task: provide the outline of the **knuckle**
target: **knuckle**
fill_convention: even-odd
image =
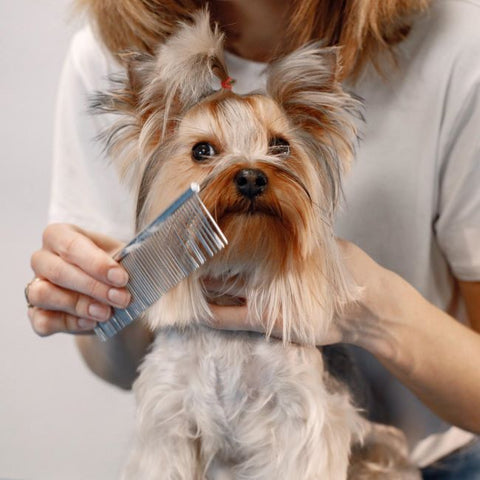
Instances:
[[[342,256],[346,259],[351,259],[357,253],[359,249],[355,245],[351,243],[346,241],[341,241],[343,242],[338,245],[340,245],[340,249]]]
[[[73,234],[70,238],[66,239],[59,244],[58,251],[59,255],[65,260],[70,261],[74,258],[76,252],[80,247],[79,243],[82,237],[78,234]]]
[[[43,232],[42,239],[43,245],[50,245],[52,242],[54,240],[60,235],[63,230],[64,226],[61,224],[51,224],[47,226]]]
[[[88,278],[86,285],[86,291],[88,295],[94,298],[106,298],[107,294],[106,287],[98,281],[91,277]]]
[[[77,316],[82,318],[88,316],[88,306],[90,302],[90,299],[89,299],[83,295],[79,294],[75,294],[74,305],[74,309],[75,313]]]
[[[92,260],[91,267],[93,272],[101,278],[105,278],[110,267],[110,264],[108,263],[109,257],[103,258],[101,258],[98,256],[93,259]]]
[[[28,300],[32,305],[36,305],[44,303],[48,299],[50,291],[50,286],[49,282],[39,279],[38,278],[36,282],[31,283],[28,289]]]
[[[37,270],[40,263],[41,258],[43,255],[43,251],[41,250],[37,250],[31,255],[30,264],[31,267],[34,272]]]
[[[53,250],[60,256],[68,261],[77,249],[77,244],[82,238],[82,234],[76,229],[72,225],[60,223],[48,225],[43,233],[43,244],[45,248]]]
[[[337,238],[337,244],[340,249],[341,250],[346,253],[349,249],[351,244],[343,239]]]
[[[52,327],[50,319],[43,311],[38,310],[33,314],[33,318],[31,319],[32,327],[36,334],[41,337],[50,336],[53,332]]]
[[[48,279],[54,284],[58,285],[59,284],[60,284],[64,276],[65,269],[62,263],[56,263],[54,264],[49,266],[49,268],[47,274]]]
[[[40,304],[40,290],[37,285],[34,284],[39,282],[35,282],[33,281],[29,283],[25,289],[25,296],[27,300],[28,303],[33,306],[36,306]]]
[[[78,330],[78,318],[72,315],[66,314],[64,314],[64,322],[66,326],[67,331],[70,332],[74,332]]]

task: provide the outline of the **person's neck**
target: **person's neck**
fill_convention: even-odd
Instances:
[[[211,13],[214,20],[218,22],[220,27],[226,33],[226,49],[243,58],[256,61],[267,62],[272,59],[285,34],[289,0],[258,0],[254,1],[236,0],[215,0],[210,3]]]

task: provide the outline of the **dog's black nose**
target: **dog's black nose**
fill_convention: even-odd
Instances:
[[[239,193],[248,198],[253,199],[257,196],[263,193],[268,183],[268,179],[265,173],[258,169],[241,169],[235,176],[234,181]]]

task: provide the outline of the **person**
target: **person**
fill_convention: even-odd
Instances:
[[[361,0],[264,0],[253,2],[211,0],[209,6],[212,16],[226,33],[227,62],[238,93],[261,87],[264,64],[311,40],[320,38],[328,45],[341,45],[344,84],[365,101],[365,119],[356,161],[345,182],[345,206],[336,223],[339,248],[354,279],[363,289],[363,297],[338,320],[323,344],[342,342],[350,344],[384,409],[381,420],[396,425],[405,432],[413,449],[412,458],[423,470],[424,478],[480,479],[480,448],[476,435],[480,430],[480,186],[480,47],[480,0]],[[50,224],[44,231],[42,248],[31,256],[34,279],[27,287],[28,315],[34,331],[41,336],[62,332],[74,333],[80,352],[91,370],[106,380],[126,389],[131,388],[137,369],[152,340],[152,334],[137,321],[105,344],[90,334],[97,321],[107,321],[113,307],[125,307],[129,301],[126,272],[111,257],[133,234],[134,200],[104,157],[99,144],[92,141],[112,119],[87,115],[87,95],[108,88],[108,76],[123,70],[120,52],[129,49],[154,51],[158,43],[182,20],[204,3],[199,0],[120,0],[116,2],[82,0],[93,21],[75,36],[63,71],[58,99]],[[227,307],[212,305],[215,318],[213,327],[233,330],[262,327],[249,325],[245,306]]]

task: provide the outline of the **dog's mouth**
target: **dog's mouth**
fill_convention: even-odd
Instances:
[[[218,220],[231,215],[262,216],[282,218],[280,212],[275,208],[273,206],[259,200],[254,200],[248,201],[243,201],[236,203],[232,205],[225,206]]]
[[[205,296],[208,302],[213,304],[225,306],[243,306],[246,304],[245,291],[245,281],[237,275],[228,275],[229,271],[218,277],[205,277],[201,279]]]
[[[254,225],[257,229],[261,224],[266,225],[266,222],[271,225],[275,224],[284,229],[289,227],[291,222],[283,213],[279,205],[273,205],[266,201],[257,199],[250,201],[239,201],[231,204],[217,205],[214,211],[213,215],[221,228],[225,228],[227,224],[243,225],[242,228],[248,229]]]
[[[202,199],[210,212],[221,228],[236,229],[242,229],[247,232],[249,228],[262,229],[268,232],[271,227],[277,231],[299,233],[299,226],[303,228],[306,220],[306,212],[310,209],[312,201],[306,186],[295,173],[275,165],[262,164],[253,169],[235,166],[224,170],[218,174],[207,177],[202,184]],[[246,185],[240,182],[244,178]],[[260,179],[264,182],[259,184]]]
[[[236,283],[237,281],[235,277],[227,278],[212,278],[208,277],[202,279],[205,296],[208,302],[216,305],[231,306],[241,306],[246,304],[246,301],[243,289],[239,289]]]

